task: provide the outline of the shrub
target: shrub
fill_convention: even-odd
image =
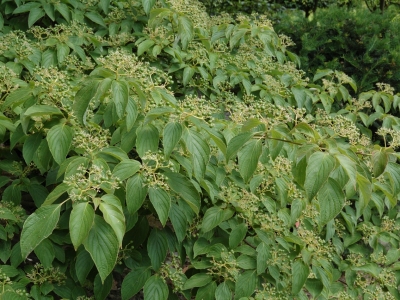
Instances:
[[[281,22],[275,26],[276,30],[291,37],[296,45],[292,50],[300,56],[302,67],[311,76],[319,69],[336,69],[351,75],[356,81],[359,87],[359,91],[367,91],[374,88],[375,82],[383,82],[391,84],[396,90],[400,91],[400,54],[400,38],[397,33],[399,25],[398,11],[392,7],[383,13],[372,13],[365,8],[360,6],[350,9],[335,7],[318,10],[312,21],[305,19],[301,16],[294,14],[281,18]]]
[[[295,66],[297,57],[286,49],[291,40],[275,33],[266,18],[242,17],[235,21],[227,16],[209,17],[197,1],[172,1],[86,2],[7,2],[1,11],[4,20],[1,56],[0,170],[1,206],[1,294],[2,298],[65,299],[104,299],[121,286],[121,299],[128,299],[143,289],[144,299],[164,299],[179,294],[188,299],[290,299],[328,298],[351,299],[366,295],[376,298],[398,299],[399,220],[397,202],[400,191],[400,168],[397,163],[400,140],[398,133],[399,119],[388,112],[399,108],[400,97],[383,83],[379,90],[361,94],[357,100],[351,97],[347,88],[357,89],[353,80],[341,72],[328,70],[316,73],[311,84]]]

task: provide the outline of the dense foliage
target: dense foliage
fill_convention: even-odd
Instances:
[[[399,245],[400,221],[397,203],[400,191],[399,132],[400,119],[390,112],[398,112],[400,100],[390,85],[379,83],[378,88],[352,98],[350,91],[357,92],[355,81],[340,71],[319,70],[310,81],[297,67],[298,57],[286,49],[293,43],[288,37],[276,34],[269,20],[262,16],[232,18],[227,15],[210,17],[196,0],[65,1],[61,2],[12,0],[1,3],[0,86],[0,194],[1,299],[105,299],[108,294],[120,290],[122,299],[129,299],[142,290],[146,299],[177,299],[177,295],[190,299],[357,299],[400,299]]]
[[[387,10],[383,13],[371,13],[367,8],[358,6],[351,9],[336,7],[324,10],[318,10],[315,16],[311,21],[306,19],[300,14],[293,11],[287,12],[276,27],[276,30],[290,36],[296,45],[290,49],[299,55],[302,63],[302,67],[311,76],[319,69],[335,69],[340,70],[352,76],[356,81],[359,87],[359,91],[366,91],[372,89],[377,82],[383,82],[391,84],[396,90],[400,90],[400,37],[398,33],[400,25],[399,10],[394,8]]]

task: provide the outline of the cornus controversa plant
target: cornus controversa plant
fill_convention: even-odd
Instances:
[[[291,39],[276,34],[270,22],[263,16],[232,19],[228,15],[209,17],[198,1],[132,1],[49,2],[9,1],[1,4],[3,42],[0,46],[1,94],[0,136],[1,142],[0,180],[1,296],[15,299],[105,299],[112,293],[128,300],[140,291],[146,299],[344,299],[398,299],[399,220],[397,203],[400,189],[398,118],[388,112],[399,109],[399,97],[387,84],[352,99],[349,89],[358,89],[350,77],[338,71],[319,70],[311,81],[296,67],[298,56],[286,50]]]

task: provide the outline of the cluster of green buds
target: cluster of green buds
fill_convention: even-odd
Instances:
[[[222,248],[220,256],[211,256],[211,262],[212,266],[208,269],[207,273],[213,276],[219,280],[236,282],[238,278],[240,271],[235,255],[235,252],[232,250],[228,251]]]
[[[181,292],[184,290],[183,288],[185,281],[186,277],[184,274],[178,254],[172,252],[167,260],[162,264],[159,272],[164,280],[172,284],[174,293]]]
[[[32,283],[36,285],[40,285],[44,283],[52,283],[58,285],[62,285],[64,284],[66,279],[67,279],[66,275],[62,271],[57,268],[52,267],[48,268],[44,268],[42,265],[37,263],[33,267],[26,275],[29,278]]]

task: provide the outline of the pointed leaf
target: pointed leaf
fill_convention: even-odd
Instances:
[[[202,273],[197,273],[188,279],[185,283],[183,287],[184,290],[191,289],[197,287],[201,287],[206,285],[212,281],[212,277],[210,274]]]
[[[92,205],[87,202],[83,202],[73,206],[70,217],[69,222],[69,230],[72,243],[76,251],[81,244],[82,244],[87,237],[92,226],[94,221],[94,216],[95,214]]]
[[[127,208],[130,214],[134,214],[142,205],[147,195],[148,189],[147,185],[145,185],[143,176],[139,174],[135,174],[133,177],[129,178],[126,184],[126,200]]]
[[[292,295],[297,295],[300,291],[305,283],[308,277],[310,271],[308,266],[302,261],[300,260],[296,260],[292,265]]]
[[[111,88],[113,99],[114,105],[115,103],[116,112],[119,118],[122,118],[125,112],[126,107],[128,102],[129,93],[129,89],[128,84],[124,81],[120,81],[114,80],[112,83]]]
[[[254,270],[248,270],[238,276],[238,279],[235,286],[235,300],[239,299],[243,297],[248,297],[252,295],[256,287],[257,282],[257,278],[256,271]]]
[[[80,123],[85,124],[86,122],[86,112],[90,102],[94,97],[95,96],[98,89],[99,83],[100,85],[101,80],[92,80],[88,82],[76,93],[75,97],[74,102],[72,106],[73,110],[74,113]]]
[[[146,125],[139,127],[137,131],[137,140],[136,145],[137,149],[136,149],[141,158],[143,158],[143,157],[147,151],[156,152],[158,149],[159,137],[159,133],[157,129],[154,125],[150,124],[146,124]]]
[[[64,161],[69,151],[72,141],[74,132],[73,129],[65,124],[61,124],[52,127],[48,132],[46,137],[48,142],[49,148],[55,161],[60,164]]]
[[[262,140],[251,140],[240,150],[238,154],[239,166],[239,171],[243,178],[245,182],[248,182],[253,175],[257,167],[259,158],[262,152]]]
[[[164,153],[166,157],[169,157],[173,150],[176,146],[181,138],[182,134],[182,125],[179,123],[174,122],[172,123],[168,123],[164,128],[163,135],[163,139]]]
[[[132,176],[140,170],[141,166],[140,162],[139,162],[135,160],[123,160],[113,168],[113,176],[117,177],[118,178],[122,181]]]
[[[306,170],[306,177],[304,185],[309,200],[313,199],[316,194],[326,181],[328,179],[330,172],[334,169],[335,165],[335,160],[332,156],[327,153],[321,152],[315,152],[310,156],[308,160],[308,164]]]
[[[52,233],[56,226],[60,217],[60,211],[61,205],[49,205],[38,209],[28,217],[24,223],[21,235],[20,243],[21,247],[21,254],[24,259],[46,238]]]
[[[110,225],[106,223],[104,219],[97,215],[95,217],[93,225],[86,240],[84,242],[85,249],[89,252],[95,264],[101,278],[102,283],[106,278],[113,270],[117,260],[119,246],[118,245],[118,240],[113,230]]]
[[[114,231],[114,232],[117,237],[119,244],[120,247],[122,247],[122,243],[125,232],[126,227],[125,224],[125,217],[122,211],[116,206],[112,205],[108,203],[101,202],[99,207],[101,212],[103,213],[103,217],[106,222],[111,226]]]
[[[142,0],[142,3],[145,13],[148,15],[150,11],[154,5],[156,1],[157,0]]]
[[[343,207],[345,201],[345,197],[343,192],[340,186],[334,179],[328,177],[328,179],[321,189],[319,190],[318,195],[318,199],[320,207],[320,213],[319,224],[321,227],[326,224],[335,217],[339,214]]]
[[[150,201],[156,211],[162,225],[165,226],[165,225],[167,221],[171,205],[171,201],[170,197],[166,191],[162,188],[158,188],[150,187],[149,190],[149,195]]]
[[[167,239],[164,232],[159,230],[155,228],[153,228],[149,236],[147,243],[147,251],[151,261],[152,266],[155,271],[158,271],[161,265],[164,261],[166,257],[168,248],[168,244]]]
[[[169,292],[168,287],[163,278],[162,278],[158,275],[154,275],[148,279],[143,289],[144,296],[144,300],[167,300]]]
[[[386,152],[382,151],[373,151],[371,156],[373,172],[374,173],[374,177],[379,177],[384,171],[388,162],[388,156]]]
[[[236,155],[236,154],[253,135],[253,133],[248,132],[244,132],[232,138],[229,142],[227,146],[226,155],[226,161],[228,161],[233,157]]]
[[[193,166],[194,175],[199,182],[203,178],[205,173],[207,162],[208,164],[210,154],[210,150],[209,146],[201,134],[196,131],[192,129],[188,129],[184,131],[183,137],[186,145],[191,155],[192,162]]]
[[[133,269],[131,272],[126,275],[122,283],[121,288],[121,292],[122,300],[129,300],[141,290],[151,275],[151,270],[147,267],[140,267]]]

